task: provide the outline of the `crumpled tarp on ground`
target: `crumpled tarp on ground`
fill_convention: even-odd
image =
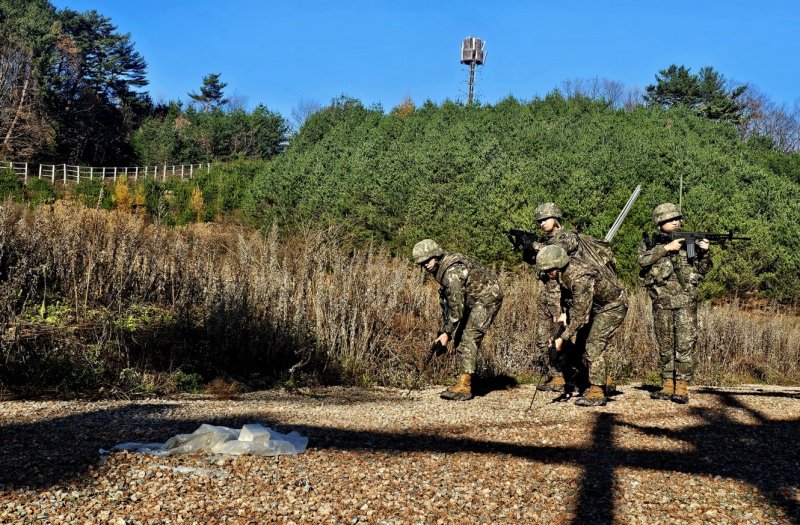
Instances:
[[[208,453],[242,455],[246,454],[267,456],[290,455],[305,452],[309,439],[294,431],[287,434],[282,434],[259,424],[248,424],[243,426],[241,430],[207,424],[203,424],[191,434],[180,434],[163,443],[124,443],[116,445],[113,450],[120,450],[147,453],[159,456],[204,452]]]

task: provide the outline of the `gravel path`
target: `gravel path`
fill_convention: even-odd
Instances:
[[[550,403],[554,394],[538,394],[534,410],[526,413],[533,386],[490,392],[467,403],[440,401],[437,388],[415,391],[408,397],[403,390],[324,388],[294,393],[271,391],[245,395],[233,401],[199,397],[137,401],[0,402],[0,523],[523,523],[800,523],[800,388],[694,388],[689,406],[652,400],[644,387],[628,386],[605,407],[581,408],[569,403]],[[125,441],[163,441],[178,433],[191,432],[204,422],[236,427],[255,421],[283,431],[296,430],[310,438],[307,453],[279,458],[186,456],[164,458],[121,452],[102,459],[97,451]]]

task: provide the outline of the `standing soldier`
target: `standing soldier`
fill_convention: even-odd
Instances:
[[[486,331],[492,322],[502,303],[503,294],[495,273],[472,259],[461,254],[444,252],[436,242],[426,238],[415,245],[412,252],[412,257],[415,263],[423,267],[434,276],[440,287],[440,302],[442,310],[442,323],[436,341],[445,346],[452,339],[461,358],[459,377],[456,384],[441,393],[442,399],[465,401],[472,398],[472,378],[475,372],[479,349]]]
[[[697,287],[712,265],[708,252],[710,243],[706,238],[696,243],[699,249],[694,260],[690,261],[682,244],[685,240],[679,238],[665,243],[643,242],[638,249],[638,261],[642,268],[640,273],[652,302],[655,334],[660,356],[660,371],[663,387],[650,395],[654,399],[668,399],[681,404],[688,403],[688,385],[691,380],[695,366],[695,349],[697,338]],[[680,231],[682,215],[678,207],[671,203],[664,203],[655,207],[653,214],[653,223],[664,235]]]
[[[580,406],[601,406],[606,404],[607,400],[604,390],[608,379],[605,352],[609,340],[623,321],[627,312],[627,301],[624,288],[610,268],[602,268],[582,262],[577,258],[570,258],[565,250],[560,246],[555,245],[543,248],[536,257],[537,271],[559,284],[561,295],[561,304],[566,313],[565,328],[561,336],[553,341],[555,348],[561,352],[565,339],[574,342],[579,332],[586,332],[585,350],[583,356],[584,365],[588,368],[588,375],[590,386],[576,404]]]
[[[541,280],[544,285],[538,301],[535,345],[538,355],[544,356],[543,359],[550,359],[548,349],[550,340],[561,315],[560,289],[557,282],[545,278]],[[547,245],[557,245],[562,247],[570,257],[577,252],[579,245],[578,235],[562,227],[559,220],[564,217],[558,206],[552,202],[540,204],[535,210],[535,219],[540,227],[547,235],[546,243],[534,245],[534,250],[539,251]],[[540,391],[564,392],[565,388],[564,370],[561,364],[550,360],[548,368],[549,380],[544,384],[537,387]]]

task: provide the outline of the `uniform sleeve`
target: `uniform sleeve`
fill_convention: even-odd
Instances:
[[[706,275],[711,269],[713,265],[709,251],[706,251],[698,249],[696,258],[693,262],[695,269],[702,275]]]
[[[651,266],[668,254],[668,252],[663,244],[659,244],[651,249],[648,249],[645,243],[641,243],[638,249],[638,255],[637,259],[640,266],[645,267]]]
[[[567,232],[557,243],[566,251],[568,255],[572,255],[578,250],[579,244],[579,239],[578,235],[572,232]]]
[[[588,323],[593,302],[595,284],[595,280],[589,275],[583,275],[574,280],[571,287],[572,297],[572,304],[568,314],[568,323],[562,335],[563,339],[573,340],[579,330]]]
[[[465,298],[465,288],[467,273],[466,267],[462,264],[455,264],[447,269],[442,279],[442,289],[440,293],[440,303],[442,307],[442,326],[439,333],[446,333],[452,338],[464,314]]]
[[[541,282],[543,285],[541,289],[538,303],[539,311],[543,312],[547,311],[551,319],[559,314],[561,310],[561,290],[558,281],[548,279]]]

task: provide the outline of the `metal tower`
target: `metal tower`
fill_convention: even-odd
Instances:
[[[475,67],[484,64],[486,54],[484,50],[485,42],[479,38],[475,37],[466,37],[462,43],[461,50],[461,63],[469,65],[470,69],[469,74],[468,104],[472,104],[473,100]]]

